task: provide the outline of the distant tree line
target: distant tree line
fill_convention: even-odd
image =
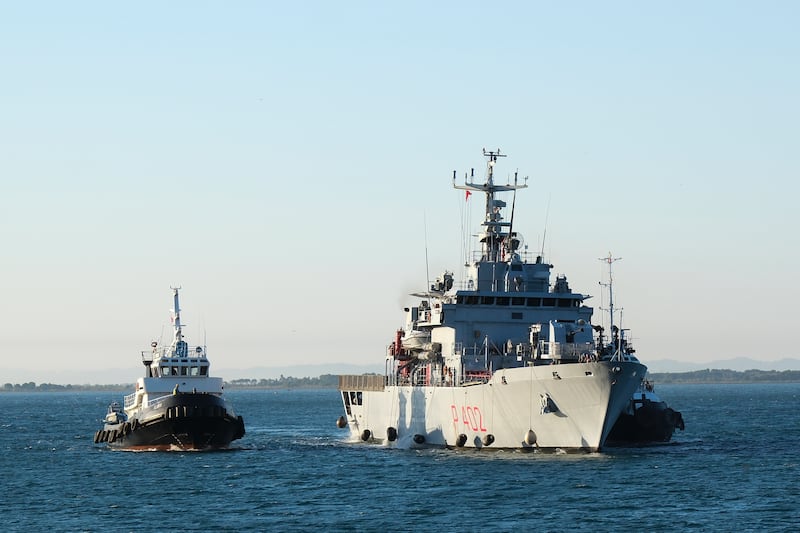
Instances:
[[[800,382],[800,371],[791,370],[781,371],[766,371],[758,370],[736,371],[724,369],[705,369],[700,371],[669,373],[651,373],[647,376],[653,381],[660,384],[668,383],[681,384],[728,383],[761,383]],[[224,382],[225,388],[229,390],[285,389],[304,388],[336,388],[338,384],[338,374],[324,374],[317,377],[305,377],[301,378],[281,376],[277,378],[267,379],[238,379]],[[135,384],[91,385],[63,385],[48,383],[37,384],[32,381],[21,384],[6,383],[0,388],[0,392],[28,392],[111,391],[130,391]]]
[[[274,379],[238,379],[224,382],[225,388],[229,390],[257,389],[318,388],[336,388],[338,384],[338,375],[326,374],[317,377],[306,377],[300,378],[280,376]],[[133,382],[129,384],[97,385],[63,385],[48,383],[37,384],[33,382],[18,384],[6,383],[0,388],[0,392],[49,392],[90,391],[94,390],[103,391],[130,391],[134,386]]]
[[[235,390],[240,389],[306,388],[336,388],[338,385],[338,375],[330,374],[324,374],[317,377],[306,377],[300,378],[280,376],[279,378],[267,379],[238,379],[225,382],[226,388]]]
[[[707,369],[689,372],[661,373],[650,373],[649,378],[658,383],[682,383],[686,384],[697,383],[764,383],[787,382],[800,382],[800,371],[791,370],[781,371],[772,370],[768,371],[754,369],[743,371],[737,371],[725,369]]]
[[[65,385],[48,383],[37,384],[34,382],[29,382],[20,384],[5,383],[0,389],[0,392],[51,392],[90,391],[94,390],[101,391],[128,391],[133,388],[134,384],[115,384],[95,385],[83,384],[77,385],[69,384]]]

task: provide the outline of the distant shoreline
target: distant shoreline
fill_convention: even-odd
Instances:
[[[791,370],[779,371],[768,371],[758,370],[736,371],[724,369],[707,369],[689,372],[649,373],[648,380],[660,384],[717,384],[750,383],[793,383],[800,382],[800,371]],[[324,374],[315,378],[305,377],[301,378],[285,377],[274,379],[238,379],[223,383],[226,390],[274,390],[297,389],[336,389],[338,385],[338,374]],[[134,383],[116,384],[61,384],[28,382],[21,384],[6,383],[0,388],[0,392],[45,392],[96,391],[100,392],[115,391],[129,391],[134,387]]]

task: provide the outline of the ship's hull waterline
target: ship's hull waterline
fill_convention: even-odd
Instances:
[[[468,386],[415,386],[401,385],[385,386],[378,390],[347,390],[346,379],[341,382],[342,393],[351,438],[402,447],[429,446],[506,449],[578,450],[600,451],[613,426],[646,372],[646,367],[634,361],[600,361],[595,362],[532,366],[497,370],[487,382]]]
[[[244,424],[241,417],[234,415],[223,399],[215,395],[203,394],[183,393],[164,397],[152,407],[138,412],[136,416],[118,424],[108,424],[95,434],[95,443],[107,442],[110,448],[126,450],[211,450],[227,448],[232,441],[241,437],[245,434]]]

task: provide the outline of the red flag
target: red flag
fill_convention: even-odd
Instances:
[[[466,190],[465,193],[465,201],[469,201],[468,200],[471,194],[471,192],[470,190]]]

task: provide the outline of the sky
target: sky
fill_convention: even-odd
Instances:
[[[188,343],[207,343],[214,373],[233,378],[241,369],[304,364],[380,365],[411,296],[445,268],[460,274],[463,217],[472,221],[474,234],[483,208],[452,188],[452,171],[484,173],[483,147],[508,153],[495,170],[499,183],[518,171],[530,187],[517,195],[514,224],[532,249],[543,249],[554,274],[566,274],[574,291],[591,294],[598,320],[604,255],[614,255],[615,298],[641,359],[701,362],[740,357],[768,361],[800,356],[793,339],[798,298],[800,125],[800,4],[786,1],[744,2],[418,2],[347,2],[6,2],[0,11],[0,382],[51,381],[74,371],[141,373],[140,351],[169,334],[170,286],[179,286]]]

